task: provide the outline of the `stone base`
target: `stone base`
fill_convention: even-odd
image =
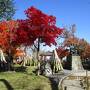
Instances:
[[[76,71],[80,70],[84,70],[82,65],[80,56],[72,56],[72,70]]]

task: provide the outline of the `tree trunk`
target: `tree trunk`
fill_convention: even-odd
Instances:
[[[40,45],[40,38],[38,38],[38,44],[37,51],[37,55],[38,65],[38,69],[37,73],[39,73],[37,75],[41,74],[40,73],[40,62],[39,57]]]
[[[37,59],[39,62],[39,57],[40,45],[40,38],[38,38],[38,42],[37,53]]]

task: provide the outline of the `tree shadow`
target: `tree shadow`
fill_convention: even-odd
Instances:
[[[21,67],[14,67],[14,71],[19,72],[26,72],[26,68],[28,67],[19,66]]]
[[[14,90],[12,86],[10,85],[8,81],[4,79],[0,79],[0,81],[4,83],[7,89],[8,90]]]
[[[59,90],[58,85],[58,79],[49,77],[50,83],[51,81],[51,86],[52,90]]]

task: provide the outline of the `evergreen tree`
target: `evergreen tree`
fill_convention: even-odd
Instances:
[[[0,0],[0,21],[3,20],[10,20],[13,16],[15,13],[14,3],[13,0]]]

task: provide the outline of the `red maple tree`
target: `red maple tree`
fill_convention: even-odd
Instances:
[[[33,45],[33,43],[39,52],[40,43],[45,43],[47,45],[52,45],[52,44],[56,45],[56,41],[55,40],[61,33],[63,29],[60,28],[56,26],[56,18],[53,16],[45,14],[41,11],[35,8],[35,7],[32,7],[28,8],[25,12],[25,13],[27,17],[27,19],[25,20],[18,20],[19,24],[19,28],[17,30],[17,38],[16,43],[18,43],[26,45]],[[37,40],[38,45],[36,47],[35,42]]]

